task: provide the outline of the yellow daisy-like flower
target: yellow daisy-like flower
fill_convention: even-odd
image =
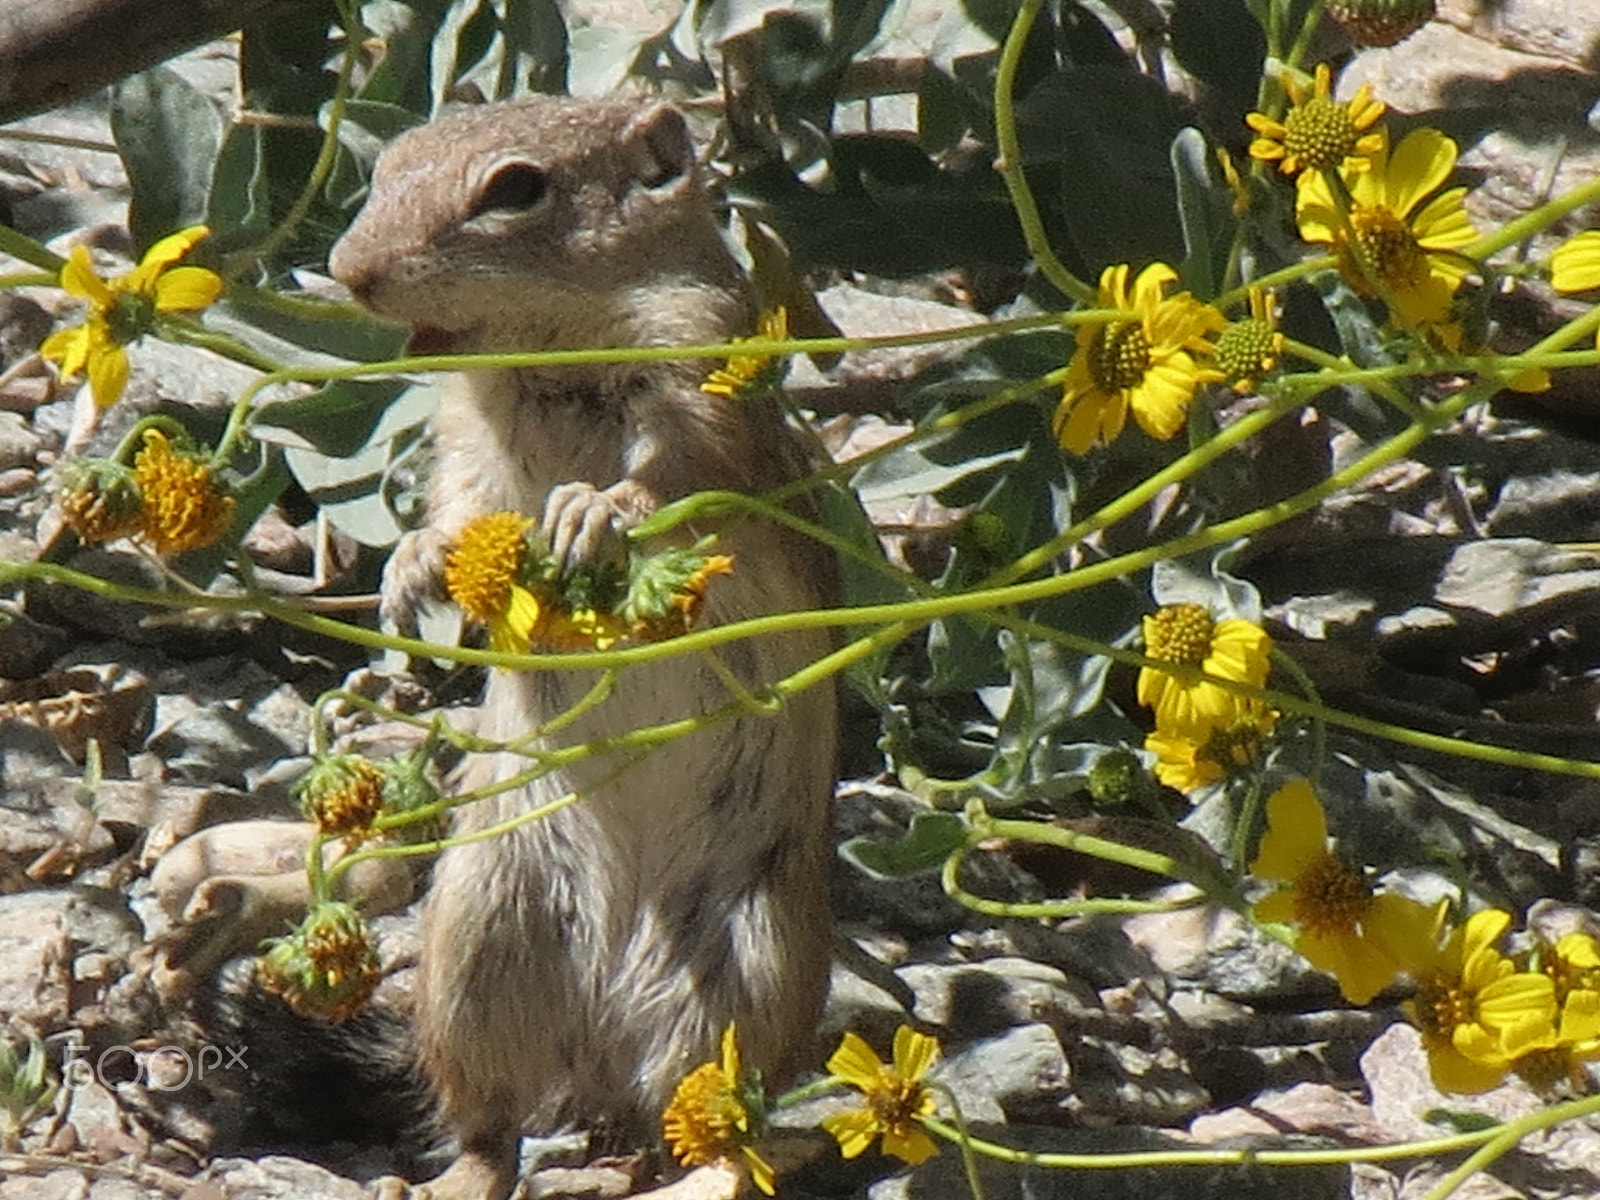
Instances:
[[[921,1082],[936,1061],[939,1049],[937,1040],[902,1024],[895,1033],[892,1064],[885,1064],[861,1037],[849,1031],[826,1065],[829,1072],[862,1092],[868,1107],[823,1116],[821,1124],[839,1142],[842,1156],[848,1159],[860,1155],[881,1135],[883,1152],[916,1166],[937,1153],[937,1146],[919,1124],[919,1118],[934,1113],[935,1097]]]
[[[1286,75],[1283,82],[1293,105],[1281,122],[1258,112],[1247,113],[1246,122],[1259,136],[1248,147],[1252,159],[1276,163],[1283,174],[1295,176],[1302,185],[1317,172],[1343,168],[1353,171],[1365,170],[1382,145],[1381,134],[1370,132],[1387,107],[1372,97],[1370,87],[1364,83],[1349,102],[1332,100],[1330,67],[1325,63],[1316,65],[1311,92],[1294,75]]]
[[[1319,174],[1299,190],[1296,215],[1301,236],[1307,241],[1328,246],[1337,254],[1341,274],[1354,290],[1366,296],[1384,296],[1398,310],[1392,315],[1409,328],[1432,328],[1451,350],[1459,344],[1459,329],[1448,323],[1452,298],[1473,265],[1459,253],[1479,238],[1462,205],[1467,188],[1458,186],[1431,196],[1455,169],[1457,144],[1436,129],[1415,129],[1390,153],[1386,146],[1373,153],[1371,170],[1348,177],[1352,205],[1347,232],[1328,183]]]
[[[1096,307],[1134,314],[1090,322],[1077,327],[1077,348],[1069,365],[1066,383],[1052,422],[1056,439],[1068,451],[1081,455],[1097,444],[1109,444],[1121,433],[1130,409],[1144,432],[1159,440],[1169,440],[1183,428],[1189,404],[1200,383],[1221,380],[1221,373],[1205,363],[1214,351],[1204,335],[1219,331],[1227,324],[1221,313],[1184,292],[1168,297],[1162,294],[1179,277],[1170,266],[1154,262],[1139,273],[1129,294],[1127,264],[1108,266],[1101,276]]]
[[[1576,235],[1558,247],[1551,255],[1551,285],[1557,292],[1570,293],[1600,288],[1600,230],[1587,230]]]
[[[518,582],[528,554],[526,534],[535,522],[515,512],[496,512],[473,519],[462,529],[446,559],[445,584],[447,594],[469,620],[488,626],[490,648],[498,652],[527,653],[545,612],[538,598]]]
[[[1364,1005],[1392,982],[1404,965],[1429,956],[1436,945],[1441,912],[1399,895],[1373,892],[1364,871],[1330,851],[1325,813],[1309,783],[1301,778],[1284,785],[1267,801],[1268,827],[1250,870],[1257,878],[1287,884],[1255,904],[1252,915],[1260,922],[1293,925],[1298,931],[1296,950],[1312,965],[1335,976],[1346,1000]]]
[[[210,231],[204,226],[194,226],[157,241],[130,273],[106,281],[94,269],[87,246],[75,245],[60,273],[60,286],[67,292],[88,302],[89,309],[83,324],[51,334],[40,347],[41,357],[56,363],[63,379],[86,371],[95,403],[103,409],[117,401],[126,385],[129,369],[125,346],[152,330],[156,313],[197,311],[208,307],[222,291],[223,280],[209,269],[175,266]]]
[[[1234,390],[1242,394],[1253,392],[1260,377],[1275,370],[1283,353],[1285,338],[1278,328],[1277,309],[1270,296],[1260,288],[1252,286],[1248,291],[1250,316],[1229,323],[1217,337],[1215,345],[1216,365]]]
[[[1279,715],[1259,700],[1240,696],[1241,707],[1229,723],[1213,727],[1203,739],[1159,727],[1146,737],[1144,748],[1157,756],[1154,772],[1162,784],[1187,793],[1236,773],[1259,761]]]
[[[1270,669],[1271,638],[1263,628],[1241,618],[1227,618],[1218,622],[1198,603],[1168,605],[1142,620],[1146,656],[1160,661],[1198,668],[1206,674],[1259,688],[1264,686]],[[1140,703],[1155,710],[1157,727],[1170,736],[1183,736],[1204,743],[1215,728],[1229,726],[1245,708],[1247,697],[1203,679],[1189,680],[1153,667],[1143,667],[1138,674],[1137,697]]]
[[[723,1034],[720,1062],[708,1062],[692,1070],[679,1084],[663,1116],[663,1136],[675,1158],[684,1166],[698,1166],[738,1156],[744,1163],[755,1186],[767,1196],[775,1195],[775,1171],[753,1146],[760,1133],[761,1113],[751,1108],[759,1103],[759,1090],[742,1074],[735,1027],[731,1023]]]
[[[208,461],[174,450],[166,433],[151,427],[142,433],[143,447],[134,458],[134,478],[141,500],[141,536],[161,555],[176,554],[214,544],[228,531],[234,519],[236,500],[222,489]]]
[[[700,391],[710,394],[734,397],[759,381],[767,382],[768,366],[773,360],[772,355],[751,353],[730,355],[725,366],[712,371],[700,386]],[[787,310],[781,306],[761,315],[758,324],[758,339],[770,341],[782,341],[788,339]],[[753,339],[737,338],[736,343]],[[777,382],[775,372],[770,382]]]
[[[1473,1094],[1497,1087],[1513,1063],[1524,1055],[1557,1045],[1555,984],[1548,974],[1519,970],[1495,947],[1512,923],[1510,913],[1487,909],[1472,915],[1463,926],[1457,928],[1443,947],[1406,964],[1418,987],[1415,997],[1401,1006],[1407,1017],[1421,1032],[1434,1083],[1440,1091]]]

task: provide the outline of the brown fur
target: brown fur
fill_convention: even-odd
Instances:
[[[551,817],[441,855],[426,909],[418,1021],[423,1060],[463,1156],[431,1194],[498,1198],[511,1188],[516,1134],[573,1121],[606,1129],[613,1140],[642,1145],[658,1138],[660,1113],[684,1072],[715,1057],[722,1027],[737,1020],[745,1060],[776,1080],[806,1047],[824,991],[830,929],[826,895],[836,719],[832,692],[821,687],[792,700],[779,717],[741,716],[666,745],[612,782],[615,756],[561,770],[460,813],[457,833],[498,823],[578,788],[586,798]],[[537,99],[455,113],[399,138],[380,160],[367,206],[333,252],[332,271],[375,309],[460,352],[713,342],[752,332],[755,314],[746,283],[721,241],[681,118],[666,106]],[[385,578],[385,604],[402,619],[437,591],[444,545],[469,518],[502,508],[543,515],[547,534],[576,562],[665,502],[705,488],[762,491],[803,471],[803,458],[773,408],[699,392],[706,362],[472,372],[450,377],[436,421],[438,453],[428,525],[398,547]],[[830,574],[805,541],[763,522],[741,521],[717,530],[736,571],[709,588],[707,622],[827,604]],[[567,745],[714,710],[733,697],[702,659],[689,656],[626,671],[608,701],[552,740]],[[594,673],[494,673],[489,678],[480,733],[514,739],[566,708],[593,683]],[[729,644],[718,653],[748,687],[768,685],[827,651],[821,632]],[[545,198],[527,211],[472,214],[488,180],[510,160],[538,165],[547,184]],[[507,754],[470,759],[460,787],[477,788],[526,769],[528,760]]]

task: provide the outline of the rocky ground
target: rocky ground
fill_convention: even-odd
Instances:
[[[152,865],[184,836],[228,821],[294,816],[288,788],[303,769],[311,699],[339,681],[416,709],[439,683],[373,668],[349,648],[265,624],[152,614],[67,589],[37,587],[0,603],[0,826],[0,1029],[40,1035],[56,1070],[76,1055],[100,1063],[23,1128],[15,1153],[0,1154],[0,1200],[356,1198],[369,1178],[414,1164],[386,1128],[406,1099],[329,1058],[301,1091],[273,1087],[309,1049],[295,1032],[201,1005],[202,1023],[175,1001],[150,949],[213,863],[152,878]],[[872,881],[841,862],[834,883],[841,939],[829,1009],[813,1058],[819,1065],[847,1027],[883,1047],[908,1011],[944,1045],[941,1072],[974,1128],[1029,1149],[1101,1150],[1203,1145],[1372,1145],[1440,1135],[1423,1113],[1467,1109],[1506,1120],[1541,1103],[1515,1082],[1469,1102],[1433,1092],[1417,1037],[1390,1006],[1349,1009],[1329,982],[1231,916],[1198,911],[1056,924],[984,918],[954,905],[933,881]],[[1329,703],[1430,729],[1599,760],[1600,427],[1591,414],[1600,383],[1587,377],[1528,407],[1476,411],[1438,441],[1473,439],[1482,467],[1465,476],[1447,453],[1398,464],[1250,555],[1242,570],[1263,590],[1276,632],[1316,676]],[[1487,901],[1536,909],[1549,928],[1599,927],[1600,791],[1592,781],[1475,765],[1338,735],[1331,746],[1349,805],[1332,820],[1367,861],[1406,864],[1414,891],[1442,887],[1459,863]],[[1481,14],[1455,11],[1397,50],[1365,54],[1352,69],[1404,112],[1519,98],[1464,164],[1483,173],[1479,219],[1500,221],[1552,186],[1600,170],[1600,146],[1581,118],[1594,96],[1598,7],[1511,2]],[[47,478],[72,425],[72,403],[27,356],[65,308],[58,293],[0,294],[0,559],[34,559],[50,530]],[[1423,1197],[1454,1162],[1421,1161],[1349,1168],[1270,1170],[1261,1166],[1089,1172],[984,1166],[985,1194],[997,1197]],[[17,227],[60,248],[71,237],[124,249],[125,182],[114,154],[0,141],[0,192]],[[1573,1124],[1536,1136],[1456,1193],[1477,1200],[1600,1195],[1600,1125]],[[967,1193],[958,1157],[950,1151],[913,1172],[872,1157],[849,1164],[798,1136],[783,1196],[945,1197]],[[216,411],[250,375],[202,352],[144,343],[131,387],[90,449],[108,448],[133,419],[164,404]],[[254,558],[288,580],[331,569],[370,587],[376,558],[280,511],[251,533]],[[836,812],[840,838],[902,831],[920,803],[882,778],[841,782]],[[876,333],[968,321],[971,315],[844,290],[829,305],[848,332]],[[855,360],[808,383],[842,412],[914,362]],[[413,916],[404,910],[376,921],[390,975],[379,998],[404,1005]],[[582,1160],[581,1146],[559,1140],[527,1147],[543,1159],[534,1194],[617,1183],[561,1173]],[[106,141],[101,100],[25,122],[33,130]],[[233,65],[220,46],[188,56],[182,69],[207,87],[226,89]],[[74,564],[136,581],[148,569],[129,554],[95,552]],[[1042,885],[996,859],[986,888],[1035,895]],[[256,860],[293,867],[296,852],[255,842]],[[83,755],[92,736],[104,757],[100,778],[85,777]],[[1336,461],[1355,440],[1315,430]],[[366,727],[366,743],[396,745],[398,730]],[[819,1101],[785,1123],[804,1127],[827,1105]],[[1054,894],[1079,884],[1070,863]]]

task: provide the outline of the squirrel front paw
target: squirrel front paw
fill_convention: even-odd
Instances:
[[[415,636],[418,628],[418,617],[425,605],[446,600],[443,582],[446,559],[452,540],[439,529],[428,527],[404,533],[396,544],[384,569],[380,591],[380,616],[405,636]]]
[[[553,487],[546,500],[541,527],[542,536],[564,574],[578,567],[607,561],[624,562],[626,557],[625,531],[639,520],[612,496],[612,489],[601,490],[586,482],[571,482]]]

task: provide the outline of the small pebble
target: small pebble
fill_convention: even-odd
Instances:
[[[19,467],[0,471],[0,497],[12,497],[22,495],[34,489],[37,484],[37,472],[31,469]]]

